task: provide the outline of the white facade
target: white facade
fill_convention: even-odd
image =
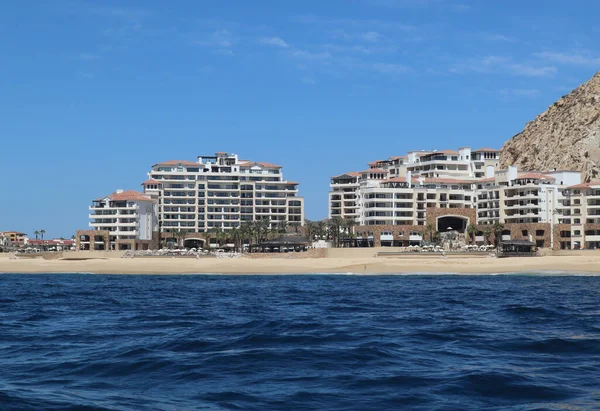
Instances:
[[[580,183],[581,173],[571,171],[519,172],[515,166],[504,170],[496,170],[498,162],[498,150],[488,149],[472,150],[466,146],[457,151],[448,150],[425,152],[411,152],[402,157],[394,157],[369,163],[370,169],[360,172],[349,172],[331,178],[329,198],[329,218],[337,216],[354,220],[360,225],[426,225],[426,208],[477,208],[477,224],[512,223],[559,223],[558,208],[564,199],[563,188]]]
[[[161,233],[180,229],[189,232],[202,232],[214,229],[229,229],[238,227],[244,222],[267,220],[274,226],[279,223],[304,225],[304,199],[298,196],[298,183],[288,181],[283,178],[280,166],[268,163],[239,160],[237,155],[221,152],[211,156],[199,156],[196,162],[176,160],[155,164],[148,174],[150,179],[144,183],[144,192],[158,202],[158,217]]]
[[[112,244],[117,240],[152,240],[152,232],[158,230],[158,224],[154,199],[134,191],[129,191],[117,190],[116,192],[108,196],[93,201],[93,205],[89,207],[90,227],[94,230],[102,230],[109,231],[110,240]]]

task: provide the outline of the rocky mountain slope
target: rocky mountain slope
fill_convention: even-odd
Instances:
[[[500,157],[500,165],[504,168],[510,165],[515,165],[521,170],[548,170],[554,168],[564,170],[578,170],[582,172],[582,177],[584,181],[600,179],[600,71],[588,81],[557,101],[544,112],[526,125],[523,131],[513,137],[505,143],[501,150]]]

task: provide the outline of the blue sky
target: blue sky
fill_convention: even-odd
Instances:
[[[197,155],[225,151],[238,153],[241,158],[282,164],[286,178],[300,182],[308,219],[326,218],[329,176],[363,168],[370,161],[416,149],[454,149],[462,145],[499,147],[552,102],[593,75],[599,69],[600,3],[591,1],[343,0],[93,1],[57,0],[4,2],[0,6],[0,122],[2,177],[0,204],[0,230],[47,231],[46,237],[70,237],[76,229],[87,227],[90,200],[121,188],[138,190],[152,164],[169,159],[195,159]]]

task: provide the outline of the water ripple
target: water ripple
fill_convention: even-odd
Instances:
[[[515,410],[579,410],[600,409],[600,390],[596,381],[600,372],[600,277],[528,276],[188,276],[29,275],[0,275],[0,410],[174,410],[355,409],[462,410],[466,409]]]

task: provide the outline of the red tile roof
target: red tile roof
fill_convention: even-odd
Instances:
[[[200,166],[200,164],[196,162],[193,162],[185,160],[168,160],[170,161],[161,162],[154,165],[177,165],[196,166]]]
[[[331,177],[334,178],[338,178],[347,175],[347,176],[356,177],[360,177],[361,173],[359,172],[348,172],[335,176]]]
[[[33,240],[29,240],[29,243],[35,245],[72,245],[76,242],[75,241],[68,239],[70,240],[51,239],[53,240],[44,240],[38,239],[40,240],[31,239]]]
[[[143,185],[158,184],[162,184],[162,183],[158,181],[153,179],[150,179],[141,184]]]
[[[486,178],[480,179],[475,182],[479,183],[488,182],[493,182],[495,181],[495,177],[490,177],[492,178]]]
[[[539,173],[530,172],[528,173],[518,174],[517,179],[531,179],[550,180],[556,180],[554,177],[546,175]]]
[[[395,177],[393,178],[392,178],[382,181],[382,183],[406,183],[407,181],[405,177]]]
[[[386,173],[386,171],[381,169],[375,168],[371,169],[368,169],[360,172],[360,174],[369,173]]]
[[[119,193],[113,193],[105,197],[95,200],[100,201],[104,199],[104,198],[108,198],[114,201],[152,201],[151,197],[148,197],[142,193],[130,190]]]
[[[247,161],[245,162],[240,162],[240,165],[245,166],[252,166],[256,165],[261,167],[264,168],[281,168],[283,167],[275,164],[264,162],[259,162]]]
[[[458,154],[458,152],[454,150],[441,150],[437,151],[429,154],[432,154],[430,155],[441,154]]]
[[[289,181],[284,184],[291,185],[296,185],[300,184],[297,182]]]
[[[593,181],[591,182],[578,184],[573,186],[567,187],[570,189],[579,189],[595,187],[599,187],[600,185],[600,181]]]
[[[471,151],[473,152],[498,152],[501,150],[490,148],[479,148],[481,149],[473,150]]]
[[[444,184],[474,184],[478,181],[474,180],[464,180],[460,179],[442,178],[426,178],[423,180],[423,184],[439,183]],[[417,182],[421,180],[416,179]]]

